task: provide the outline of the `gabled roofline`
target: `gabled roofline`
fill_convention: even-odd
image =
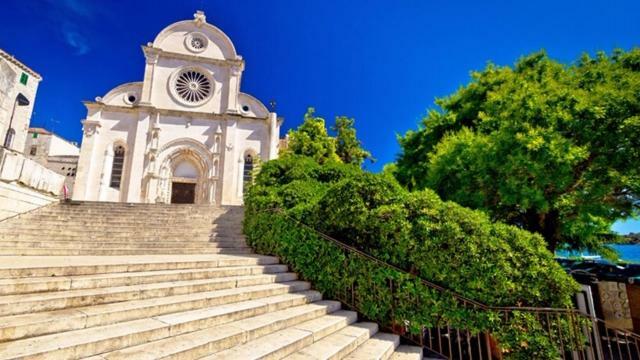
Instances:
[[[12,55],[1,49],[0,50],[0,57],[1,57],[12,63],[17,66],[24,71],[28,73],[40,81],[42,80],[42,76],[24,64],[18,60]]]

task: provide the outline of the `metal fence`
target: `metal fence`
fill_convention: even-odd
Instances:
[[[542,334],[542,339],[556,351],[555,357],[562,359],[607,360],[640,360],[640,336],[630,331],[610,327],[603,320],[575,309],[524,307],[494,307],[475,301],[381,260],[318,231],[274,208],[276,213],[302,229],[324,240],[341,251],[342,256],[337,259],[345,269],[349,269],[349,279],[342,279],[340,289],[332,294],[347,307],[361,313],[365,307],[375,306],[376,298],[384,297],[391,302],[390,323],[381,325],[412,343],[422,346],[428,355],[450,359],[501,359],[503,354],[497,341],[488,329],[471,329],[461,326],[462,322],[436,316],[425,316],[425,323],[417,324],[406,321],[406,311],[418,312],[425,308],[421,294],[428,293],[440,295],[444,306],[455,307],[464,316],[480,316],[486,319],[492,319],[495,324],[516,326],[516,333],[518,324],[527,324],[526,331],[533,331]],[[383,279],[373,269],[389,269]],[[403,289],[409,282],[414,291],[410,296]]]

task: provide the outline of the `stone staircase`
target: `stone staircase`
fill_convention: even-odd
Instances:
[[[358,322],[356,312],[342,310],[339,302],[326,300],[306,282],[300,280],[274,257],[253,254],[241,234],[242,208],[187,205],[157,205],[98,203],[55,204],[0,223],[0,359],[263,359],[422,359],[421,348],[400,345],[398,336],[379,332],[376,323]]]

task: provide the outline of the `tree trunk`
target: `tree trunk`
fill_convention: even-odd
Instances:
[[[547,213],[537,213],[534,209],[529,209],[525,215],[526,230],[540,234],[545,240],[547,244],[547,249],[552,252],[554,252],[561,241],[560,237],[559,228],[560,224],[559,219],[559,214],[557,210],[553,210]]]
[[[547,242],[547,247],[550,251],[554,253],[561,240],[560,237],[560,223],[559,214],[557,210],[553,210],[547,214],[544,219],[542,235]]]

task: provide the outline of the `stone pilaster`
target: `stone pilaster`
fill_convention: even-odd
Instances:
[[[149,113],[140,113],[140,117],[137,122],[135,128],[130,135],[133,141],[129,150],[130,155],[127,161],[128,177],[127,175],[128,184],[125,198],[127,202],[142,202],[145,200],[141,198],[142,182],[144,178],[145,167],[143,165],[145,162],[145,154],[147,150],[147,141],[148,137],[146,135],[149,128],[149,124],[153,115]]]
[[[143,85],[140,102],[140,105],[146,105],[150,106],[152,102],[152,94],[154,75],[155,67],[158,62],[160,50],[152,47],[147,46],[143,46],[143,51],[146,59]]]
[[[232,65],[229,70],[229,79],[227,93],[228,98],[227,101],[227,113],[239,113],[238,96],[240,89],[240,84],[242,72],[244,68],[244,63],[238,65]]]
[[[277,158],[278,154],[279,132],[279,128],[277,116],[275,112],[270,112],[268,117],[269,133],[269,151],[265,160],[271,160]]]
[[[95,174],[99,165],[95,163],[98,159],[97,141],[101,125],[99,121],[95,120],[86,119],[82,122],[83,126],[83,136],[81,152],[79,157],[77,169],[77,176],[75,182],[72,196],[74,200],[97,200],[91,198],[91,194],[98,194],[92,186],[99,186],[93,180],[99,174]]]

